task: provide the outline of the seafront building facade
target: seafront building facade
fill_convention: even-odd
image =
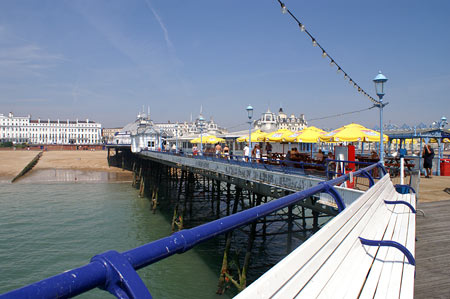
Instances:
[[[12,142],[15,144],[20,144],[24,143],[36,145],[47,145],[51,144],[66,145],[94,145],[102,143],[101,124],[88,119],[84,120],[44,120],[39,119],[33,120],[30,115],[26,116],[14,116],[12,112],[7,115],[0,114],[0,142]]]
[[[253,125],[255,129],[260,130],[264,132],[270,132],[275,131],[281,129],[287,129],[294,132],[304,129],[307,125],[307,122],[303,113],[298,118],[293,114],[290,116],[284,113],[281,107],[277,115],[268,109],[266,113],[262,113],[260,119],[255,121]]]
[[[116,134],[120,132],[123,129],[120,127],[116,128],[104,128],[102,129],[102,133],[103,143],[109,144],[113,142]]]
[[[107,142],[108,144],[123,145],[123,146],[130,145],[133,152],[138,152],[147,149],[165,149],[176,142],[177,138],[180,142],[180,146],[190,147],[189,140],[198,137],[200,133],[219,136],[227,133],[227,130],[215,123],[212,117],[208,120],[201,120],[202,114],[198,118],[189,122],[180,122],[154,123],[151,119],[149,113],[143,111],[138,113],[135,121],[124,126],[120,131],[115,133],[112,142]]]
[[[175,123],[167,122],[169,123],[154,123],[155,129],[163,131],[167,134],[174,137],[178,134],[178,137],[187,136],[191,136],[196,134],[200,134],[201,128],[202,126],[202,132],[207,133],[213,135],[218,135],[227,133],[226,128],[220,127],[211,116],[210,120],[206,120],[201,123],[199,118],[195,119],[195,121]]]

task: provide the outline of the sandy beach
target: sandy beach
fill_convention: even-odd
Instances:
[[[38,151],[27,151],[19,150],[15,151],[11,150],[0,151],[0,181],[11,181],[38,153]]]
[[[45,181],[50,181],[54,180],[59,181],[66,179],[52,179],[52,172],[56,176],[73,178],[74,176],[67,173],[72,173],[78,175],[77,179],[82,181],[84,176],[90,176],[89,181],[95,180],[93,177],[99,180],[108,180],[111,178],[114,180],[131,180],[132,175],[130,171],[126,171],[116,167],[109,167],[107,161],[107,151],[45,151],[36,166],[29,173],[25,175],[21,181],[34,181],[39,180],[39,175],[41,175]],[[38,151],[26,151],[20,150],[14,151],[0,151],[0,181],[9,181],[17,175],[38,153]],[[93,173],[98,174],[93,176]]]

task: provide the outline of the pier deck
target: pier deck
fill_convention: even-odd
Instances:
[[[444,201],[419,203],[418,208],[422,209],[425,213],[425,217],[418,215],[417,220],[416,234],[417,238],[416,247],[416,261],[417,265],[415,287],[415,298],[450,298],[450,223],[450,200]]]

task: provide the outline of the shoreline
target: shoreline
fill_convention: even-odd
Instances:
[[[39,169],[32,171],[29,175],[25,175],[24,177],[17,181],[17,183],[29,184],[36,183],[102,183],[106,182],[111,183],[132,183],[132,173],[125,171],[116,172],[112,171],[108,172],[102,170],[88,169],[52,169],[48,168],[46,169]]]
[[[132,182],[132,172],[108,165],[107,156],[107,151],[65,151],[44,151],[42,157],[33,169],[17,181],[17,183],[52,182]],[[0,151],[0,179],[0,183],[11,183],[11,180],[36,156],[36,151]]]

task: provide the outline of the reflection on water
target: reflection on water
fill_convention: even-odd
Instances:
[[[127,171],[119,172],[109,172],[85,170],[63,169],[39,169],[33,171],[19,180],[18,182],[25,183],[48,182],[96,182],[119,181],[132,181],[132,173]]]

